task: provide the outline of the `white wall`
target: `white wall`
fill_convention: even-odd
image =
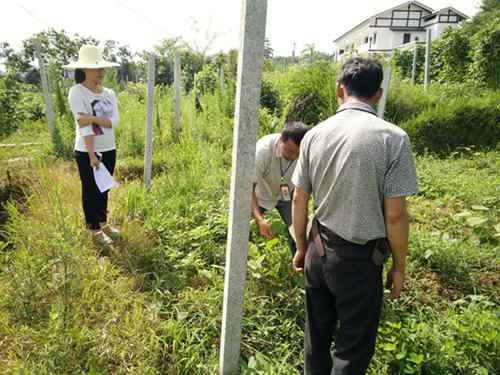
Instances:
[[[407,31],[407,32],[403,31],[399,31],[397,32],[393,32],[392,46],[391,48],[397,47],[403,45],[403,38],[405,33],[407,33],[411,34],[410,41],[411,42],[413,42],[418,35],[419,42],[420,41],[425,41],[426,33],[426,32]]]
[[[457,24],[438,23],[431,26],[431,34],[432,40],[434,40],[438,38],[443,34],[445,30],[451,27],[454,28],[458,27],[458,24]]]
[[[385,50],[392,49],[393,47],[393,33],[390,29],[386,28],[372,28],[372,33],[375,32],[377,33],[377,39],[375,44],[372,44],[372,49],[381,50]]]

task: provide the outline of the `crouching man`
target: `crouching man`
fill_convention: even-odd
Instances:
[[[260,234],[269,240],[274,237],[271,227],[265,217],[264,213],[276,208],[287,228],[288,242],[292,257],[296,250],[295,242],[289,232],[289,228],[292,224],[291,203],[293,192],[293,186],[290,180],[295,168],[296,162],[299,155],[300,144],[308,129],[305,124],[295,121],[288,121],[281,133],[264,136],[257,142],[256,151],[255,173],[252,194],[252,203],[251,208],[252,214],[258,225]]]

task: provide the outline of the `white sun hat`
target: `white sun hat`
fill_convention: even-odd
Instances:
[[[79,51],[78,61],[71,62],[70,64],[64,66],[65,69],[96,69],[103,68],[116,67],[120,64],[104,60],[102,56],[102,51],[98,47],[91,45],[83,45]]]

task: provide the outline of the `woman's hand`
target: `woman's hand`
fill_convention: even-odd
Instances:
[[[78,123],[80,127],[84,127],[90,125],[95,122],[95,116],[83,113],[78,113],[79,116]]]
[[[90,159],[90,162],[91,166],[97,168],[95,169],[99,169],[100,161],[95,154],[96,153],[91,153],[93,154],[89,155]]]

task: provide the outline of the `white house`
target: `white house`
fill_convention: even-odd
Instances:
[[[437,11],[416,1],[408,1],[400,5],[372,16],[337,38],[334,42],[334,55],[336,61],[341,61],[353,55],[391,54],[394,49],[404,47],[410,43],[425,41],[426,30],[430,29],[432,41],[437,38],[449,27],[456,27],[469,17],[452,7],[448,7]]]

